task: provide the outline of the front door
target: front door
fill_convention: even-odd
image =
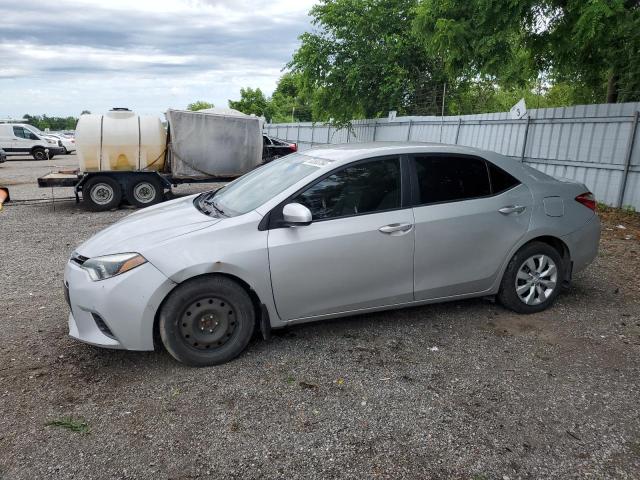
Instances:
[[[29,130],[23,127],[19,126],[13,126],[13,132],[14,136],[12,144],[12,151],[24,154],[29,154],[30,150],[34,143],[34,137],[37,141],[37,137]]]
[[[482,158],[470,156],[438,155],[415,155],[414,162],[417,180],[414,192],[416,206],[414,210],[415,222],[415,300],[427,300],[483,292],[492,286],[506,257],[516,243],[527,231],[531,215],[532,196],[528,188],[506,172]]]
[[[284,321],[409,302],[413,300],[413,214],[402,194],[403,189],[400,158],[387,158],[361,161],[339,169],[313,183],[305,190],[288,201],[305,205],[311,210],[313,222],[307,226],[270,229],[268,238],[269,256],[273,292],[278,313]]]

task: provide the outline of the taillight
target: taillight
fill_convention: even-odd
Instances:
[[[292,145],[291,143],[289,147],[292,152],[296,152],[297,150],[297,144],[293,143]]]
[[[596,207],[596,201],[594,195],[590,192],[586,192],[578,196],[574,199],[578,202],[582,204],[588,208],[594,211],[595,211]]]

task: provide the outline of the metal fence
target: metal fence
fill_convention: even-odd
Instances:
[[[640,211],[640,144],[639,119],[640,103],[622,103],[529,110],[524,119],[512,119],[508,112],[474,115],[435,117],[399,117],[392,119],[354,120],[351,128],[336,129],[326,124],[312,123],[266,124],[265,131],[268,135],[298,143],[300,151],[316,145],[355,142],[386,141],[422,141],[469,146],[493,151],[521,160],[550,175],[577,180],[587,185],[600,201],[613,206],[631,206]]]

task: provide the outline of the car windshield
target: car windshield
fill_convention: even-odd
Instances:
[[[196,198],[195,205],[202,211],[208,214],[226,216],[235,216],[243,214],[255,209],[299,181],[331,162],[331,160],[316,158],[301,154],[290,154],[248,173],[219,190],[215,192],[207,192]]]

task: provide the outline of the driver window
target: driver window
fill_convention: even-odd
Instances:
[[[13,129],[14,135],[19,138],[29,138],[27,131],[26,133],[23,127],[18,127],[14,126]]]
[[[401,204],[401,186],[400,163],[399,158],[388,158],[388,159],[368,161],[349,166],[331,175],[312,186],[297,196],[293,201],[304,205],[311,210],[314,221],[376,212],[400,208]]]

